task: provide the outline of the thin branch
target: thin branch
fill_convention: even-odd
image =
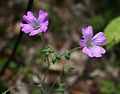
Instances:
[[[78,50],[82,48],[81,46],[74,48],[68,51],[68,53],[72,53],[71,52]],[[65,52],[61,54],[60,57],[65,56],[63,55],[68,54]]]
[[[20,84],[16,85],[10,88],[1,94],[5,94],[11,90],[15,88],[20,86],[24,86],[24,84],[22,84],[18,85]]]
[[[17,49],[20,43],[23,36],[23,31],[22,33],[21,29],[17,39],[13,49],[11,55],[6,62],[5,62],[3,67],[0,72],[0,78],[4,73],[5,71],[9,66],[12,60],[13,60],[15,55],[17,51]],[[26,15],[27,11],[31,10],[33,3],[34,0],[29,0],[27,8],[25,13]],[[24,20],[23,23],[25,23]]]

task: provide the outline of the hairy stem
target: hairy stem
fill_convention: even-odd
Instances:
[[[74,52],[73,51],[81,49],[81,47],[77,47],[75,48],[74,48],[68,51],[68,53]],[[61,54],[60,57],[65,56],[63,55],[68,54],[65,52]]]

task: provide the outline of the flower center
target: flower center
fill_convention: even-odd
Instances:
[[[36,30],[40,28],[40,25],[37,25],[33,28]]]
[[[35,31],[36,30],[40,28],[40,24],[37,22],[36,22],[33,27]]]
[[[86,43],[87,48],[88,47],[91,46],[91,42],[89,41],[87,42]]]

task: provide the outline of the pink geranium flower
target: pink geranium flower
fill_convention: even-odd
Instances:
[[[28,10],[27,15],[25,15],[24,14],[23,19],[26,23],[27,24],[21,23],[20,22],[20,26],[22,30],[24,33],[28,33],[30,35],[28,36],[33,36],[43,32],[46,32],[48,28],[48,14],[42,10],[39,10],[39,13],[38,18],[34,17],[33,13],[29,11]]]
[[[104,33],[102,32],[97,33],[94,37],[93,35],[93,31],[92,26],[89,26],[85,28],[82,28],[83,39],[81,39],[79,43],[81,47],[82,46],[83,47],[82,52],[86,54],[90,57],[101,57],[103,53],[104,55],[106,51],[106,50],[100,46],[106,44],[107,41],[105,37],[104,38]]]

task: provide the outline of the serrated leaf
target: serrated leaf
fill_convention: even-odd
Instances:
[[[106,39],[107,37],[107,47],[106,45],[107,49],[108,49],[114,46],[114,45],[119,43],[120,41],[120,17],[116,17],[118,18],[113,19],[107,26],[104,31],[106,32],[104,32],[105,34]]]

